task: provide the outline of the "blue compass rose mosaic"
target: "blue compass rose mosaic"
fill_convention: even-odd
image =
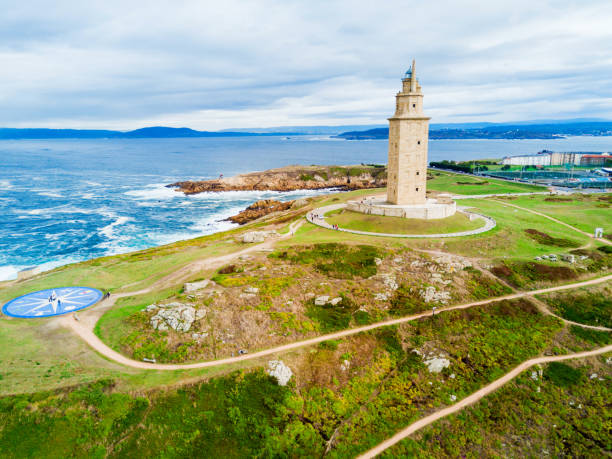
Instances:
[[[10,301],[3,306],[2,311],[5,315],[22,318],[40,318],[60,315],[77,311],[92,305],[99,301],[103,295],[101,291],[93,288],[85,287],[59,287],[30,293],[16,298]]]

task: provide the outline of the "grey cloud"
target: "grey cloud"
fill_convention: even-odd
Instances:
[[[434,1],[426,3],[350,1],[280,1],[172,2],[64,1],[0,5],[0,47],[0,126],[132,128],[148,124],[185,125],[199,129],[300,124],[382,123],[391,113],[399,81],[411,58],[416,55],[418,73],[425,90],[427,109],[437,122],[472,119],[486,121],[587,116],[610,116],[612,62],[610,21],[612,6],[608,0],[584,2],[482,1]]]

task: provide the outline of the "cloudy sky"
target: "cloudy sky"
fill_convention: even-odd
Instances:
[[[383,124],[393,110],[400,79],[413,57],[417,58],[417,73],[424,89],[427,113],[437,122],[502,121],[587,117],[612,118],[612,0],[422,1],[267,1],[204,0],[194,1],[68,1],[0,0],[0,127],[60,127],[129,129],[151,125],[186,126],[198,129],[215,129],[302,125]]]

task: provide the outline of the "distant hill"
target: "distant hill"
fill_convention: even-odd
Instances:
[[[123,138],[127,139],[132,138],[174,138],[197,137],[232,137],[255,136],[280,135],[280,133],[271,134],[266,133],[215,131],[199,131],[188,128],[156,127],[149,127],[125,132],[109,130],[88,130],[66,129],[30,129],[0,128],[0,139],[10,139],[14,140],[23,139],[67,139],[71,138],[82,139]],[[288,135],[297,135],[292,132],[282,133]]]
[[[159,126],[142,128],[130,131],[28,128],[23,129],[13,128],[0,128],[0,139],[93,139],[116,138],[128,139],[141,138],[184,138],[207,137],[227,137],[297,135],[332,135],[336,138],[352,140],[381,139],[388,139],[388,128],[381,125],[349,126],[296,126],[284,128],[261,128],[212,131],[199,131],[184,127],[178,128]],[[510,123],[447,123],[430,125],[430,139],[545,139],[579,135],[608,136],[612,135],[612,121],[598,120],[570,120],[564,121],[546,120],[546,122],[532,122],[522,121]]]
[[[219,132],[242,132],[261,133],[281,135],[290,132],[294,135],[337,135],[349,131],[359,131],[385,127],[385,124],[374,124],[372,125],[348,125],[328,126],[324,125],[308,126],[288,126],[280,127],[258,128],[235,128],[222,130]]]
[[[583,135],[600,136],[612,136],[612,121],[588,121],[586,122],[579,122],[536,124],[517,124],[511,125],[503,124],[469,128],[449,127],[440,128],[436,125],[430,125],[429,139],[544,139]],[[378,128],[364,131],[351,131],[340,134],[336,137],[350,140],[388,139],[388,128]]]

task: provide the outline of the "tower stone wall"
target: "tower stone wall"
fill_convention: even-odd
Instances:
[[[420,205],[426,203],[426,185],[428,157],[428,144],[429,118],[424,115],[423,108],[423,94],[416,78],[414,60],[411,69],[407,72],[402,82],[402,90],[396,96],[396,110],[394,116],[389,119],[389,144],[387,190],[387,201],[392,204],[399,205]]]

